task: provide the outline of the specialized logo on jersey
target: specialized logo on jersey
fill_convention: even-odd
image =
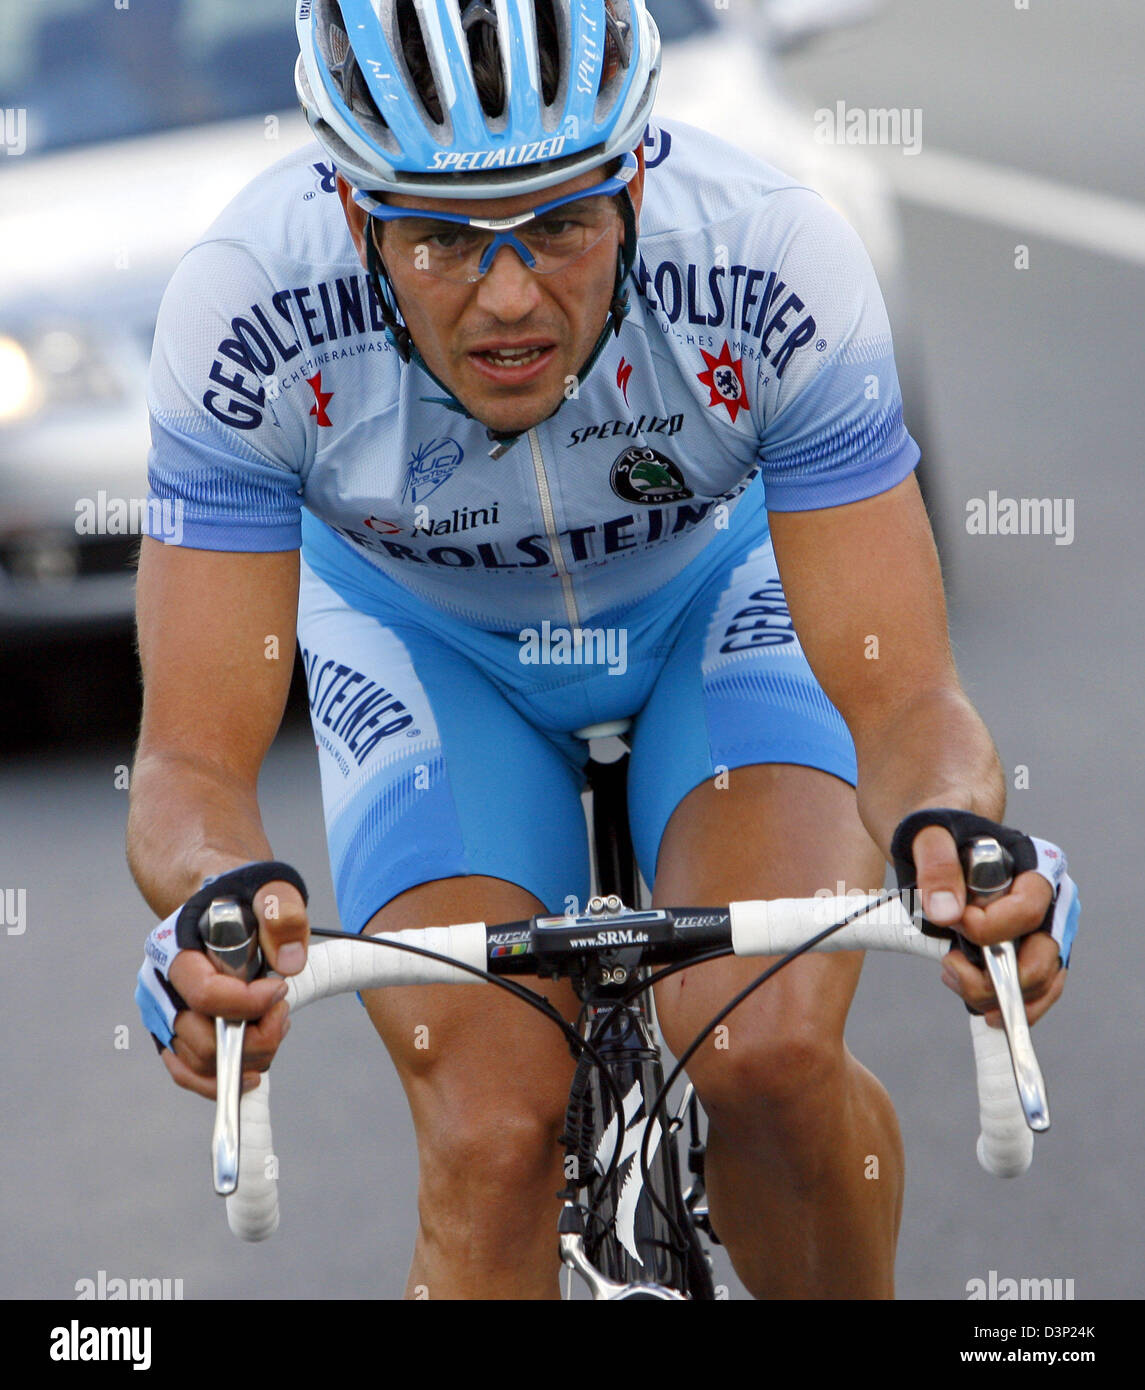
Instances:
[[[628,405],[628,398],[627,393],[628,385],[634,367],[622,356],[617,370],[616,381],[622,392],[626,405]]]
[[[613,492],[624,500],[645,505],[659,505],[692,498],[694,494],[686,485],[680,470],[673,461],[658,451],[646,446],[630,446],[616,458],[611,470],[610,482]]]
[[[407,464],[402,496],[403,503],[418,504],[431,495],[449,479],[462,461],[463,451],[458,443],[451,438],[447,437],[418,445]]]
[[[747,409],[748,403],[743,374],[742,358],[732,360],[728,344],[725,339],[719,357],[714,357],[703,349],[699,349],[708,369],[697,375],[697,380],[710,388],[711,396],[708,403],[709,407],[723,404],[728,410],[732,423],[736,420],[739,410]]]
[[[314,392],[316,399],[316,403],[309,411],[309,416],[316,416],[319,427],[331,427],[332,423],[326,409],[333,396],[334,392],[323,392],[322,387],[322,373],[318,372],[313,376],[304,379]]]
[[[396,535],[401,534],[403,527],[398,523],[376,517],[372,515],[364,519],[364,524],[377,534],[386,535]]]
[[[677,433],[683,426],[684,416],[681,411],[669,417],[649,416],[642,414],[635,420],[615,419],[574,428],[569,432],[569,442],[565,447],[570,448],[594,438],[601,440],[618,436],[634,438],[656,433],[664,433],[670,437]]]

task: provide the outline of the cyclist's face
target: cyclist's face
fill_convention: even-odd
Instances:
[[[485,275],[471,285],[431,275],[406,256],[387,254],[388,240],[402,224],[374,223],[377,243],[392,281],[402,315],[426,364],[476,418],[498,431],[522,431],[542,421],[557,408],[595,344],[608,314],[623,228],[619,215],[606,235],[579,258],[555,273],[538,274],[528,269],[512,246],[502,245]],[[391,195],[386,200],[392,204],[490,218],[510,216],[557,197],[599,184],[605,175],[599,169],[537,193],[494,200],[430,199]],[[367,216],[351,199],[348,186],[339,178],[339,190],[355,242],[363,258]],[[638,215],[641,203],[644,169],[642,148],[637,151],[638,171],[628,186]],[[532,348],[538,355],[525,355],[521,365],[496,360],[497,349]]]

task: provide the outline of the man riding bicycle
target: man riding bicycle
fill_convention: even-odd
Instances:
[[[298,94],[319,144],[287,156],[245,190],[177,269],[160,314],[152,372],[152,491],[182,504],[182,544],[143,541],[137,606],[145,698],[128,833],[131,870],[168,936],[150,947],[137,996],[175,1082],[214,1096],[214,1014],[247,1019],[245,1086],[268,1066],[288,1027],[281,980],[236,981],[217,975],[186,927],[213,893],[236,892],[254,905],[265,957],[281,976],[301,969],[309,932],[301,877],[274,859],[257,807],[257,776],[286,704],[295,625],[309,686],[338,909],[347,930],[374,933],[433,923],[521,919],[586,897],[589,871],[580,796],[586,749],[572,731],[603,720],[632,717],[630,799],[635,847],[657,903],[715,903],[881,885],[888,857],[920,891],[928,918],[982,943],[1016,938],[1030,1021],[1060,996],[1068,952],[1047,875],[1022,871],[1004,900],[969,908],[956,844],[1004,813],[1004,780],[989,735],[961,689],[950,653],[937,555],[913,473],[919,452],[904,428],[887,318],[868,259],[853,232],[813,192],[698,129],[652,121],[660,38],[641,0],[298,0]],[[902,1147],[888,1094],[842,1042],[862,956],[801,958],[731,1015],[729,1047],[700,1049],[688,1070],[710,1120],[706,1175],[713,1221],[743,1282],[756,1297],[890,1297],[901,1201]],[[420,1225],[409,1283],[437,1296],[557,1296],[554,1223],[571,1058],[562,1038],[498,991],[432,987],[368,992],[364,1003],[400,1074],[418,1132]],[[656,990],[661,1030],[677,1053],[761,964],[721,959],[673,976]],[[998,1019],[986,974],[952,951],[943,978],[969,1004]],[[574,1020],[572,988],[546,982],[540,989]]]

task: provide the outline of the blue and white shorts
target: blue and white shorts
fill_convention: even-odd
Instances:
[[[346,930],[360,931],[391,898],[426,881],[479,874],[518,884],[556,913],[589,895],[589,857],[581,795],[587,746],[571,732],[590,723],[632,717],[629,804],[634,844],[644,878],[652,884],[661,839],[674,809],[689,791],[726,769],[760,763],[806,764],[855,785],[855,750],[844,721],[814,679],[792,627],[761,508],[758,519],[709,547],[673,581],[643,602],[595,621],[578,646],[572,633],[556,626],[506,634],[477,628],[416,600],[337,537],[304,550],[298,627],[318,748],[331,863],[340,914]]]

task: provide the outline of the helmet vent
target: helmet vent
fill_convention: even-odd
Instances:
[[[331,25],[328,30],[328,42],[332,66],[341,67],[344,63],[350,47],[348,37],[344,29],[336,25]]]

